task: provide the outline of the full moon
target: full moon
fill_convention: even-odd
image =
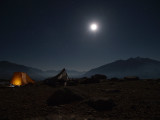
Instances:
[[[92,31],[96,31],[98,28],[97,24],[94,23],[90,25],[90,28]]]

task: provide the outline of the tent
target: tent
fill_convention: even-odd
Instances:
[[[67,73],[65,69],[65,67],[62,71],[61,69],[61,72],[57,75],[54,77],[59,80],[61,79],[65,80],[69,80],[68,74]]]
[[[62,85],[62,84],[66,86],[66,83],[69,79],[68,75],[65,69],[66,68],[62,69],[60,73],[53,77],[46,79],[44,82],[48,84],[57,85],[57,84]]]
[[[13,75],[13,76],[10,82],[12,85],[17,86],[25,85],[31,83],[33,84],[34,82],[26,73],[22,72],[15,72]]]

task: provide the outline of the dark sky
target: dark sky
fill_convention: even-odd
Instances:
[[[108,63],[118,59],[126,59],[130,57],[135,57],[139,56],[152,58],[160,60],[160,0],[0,0],[0,60],[6,60],[21,64],[44,69],[60,69],[64,67],[69,69],[86,70]],[[99,28],[96,33],[89,31],[89,25],[93,22],[97,22],[99,24]]]

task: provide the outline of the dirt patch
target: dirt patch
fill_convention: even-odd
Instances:
[[[100,111],[112,110],[114,106],[115,107],[116,106],[115,102],[111,99],[107,98],[103,98],[99,99],[91,99],[86,102],[90,107],[92,107],[97,110]]]

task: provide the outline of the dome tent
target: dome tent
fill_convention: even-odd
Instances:
[[[34,82],[26,73],[22,72],[15,72],[13,75],[12,79],[11,79],[10,83],[15,86],[21,86],[31,83],[33,84]]]

